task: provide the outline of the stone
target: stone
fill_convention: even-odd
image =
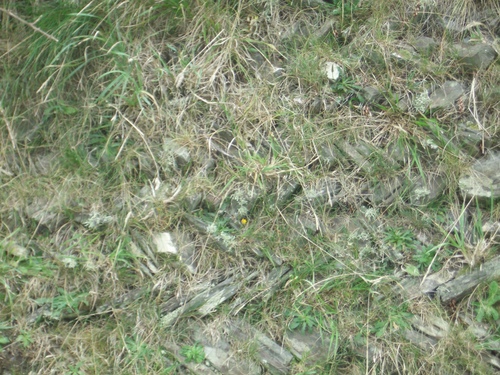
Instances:
[[[455,44],[454,49],[457,55],[459,63],[463,65],[466,68],[473,71],[483,70],[487,69],[490,65],[497,57],[497,53],[493,47],[487,44],[483,43],[476,44],[470,43],[464,43],[460,44]]]
[[[6,246],[5,247],[6,253],[14,257],[25,259],[28,258],[29,254],[29,250],[25,247],[13,242],[7,242]]]
[[[199,208],[202,202],[204,197],[203,193],[197,192],[199,193],[194,193],[183,198],[182,202],[188,211],[192,212]]]
[[[188,296],[176,296],[162,304],[160,308],[162,312],[161,324],[165,327],[169,327],[176,323],[182,316],[191,316],[196,315],[202,317],[206,316],[212,313],[222,304],[233,297],[243,285],[255,277],[257,273],[252,273],[244,277],[230,277],[215,285],[207,283],[199,288],[203,290],[197,294],[190,292]]]
[[[485,91],[480,92],[479,99],[483,102],[485,106],[496,106],[500,101],[500,86],[498,85],[493,85],[492,87],[488,87],[483,90]]]
[[[173,165],[176,169],[181,171],[186,172],[192,160],[189,151],[186,147],[180,145],[174,140],[169,138],[165,138],[163,145],[163,155],[166,160],[164,162],[168,165]]]
[[[264,198],[265,192],[257,186],[249,186],[249,187],[237,189],[233,192],[230,198],[230,202],[227,211],[228,214],[232,220],[232,223],[239,223],[242,217],[247,217],[255,206],[256,202],[260,199]]]
[[[290,367],[293,356],[291,353],[275,342],[263,333],[258,331],[247,323],[241,320],[237,321],[228,322],[227,327],[227,331],[230,336],[240,342],[246,342],[255,345],[256,348],[254,357],[266,368],[267,372],[273,375],[285,375],[290,373]]]
[[[294,356],[300,360],[305,362],[308,366],[312,366],[316,364],[328,361],[330,357],[334,355],[335,350],[337,349],[334,344],[330,342],[330,337],[326,332],[322,333],[317,330],[302,332],[300,330],[292,331],[288,330],[285,335],[284,342]]]
[[[196,251],[193,240],[188,235],[178,231],[174,233],[166,232],[158,233],[153,236],[153,242],[156,246],[156,251],[160,253],[178,255],[180,260],[183,262],[186,267],[192,274],[196,273]]]
[[[429,56],[433,53],[437,46],[437,45],[436,41],[432,38],[423,36],[418,38],[414,41],[413,46],[418,53],[425,56]]]
[[[404,98],[401,98],[397,103],[396,108],[401,112],[408,112],[410,107],[408,99]]]
[[[463,152],[474,158],[480,156],[482,150],[481,149],[483,140],[483,136],[480,131],[475,129],[471,127],[472,123],[465,124],[459,124],[458,131],[456,135],[460,149]]]
[[[444,108],[449,108],[453,106],[456,100],[464,94],[464,89],[461,83],[456,81],[446,81],[442,86],[434,91],[429,97],[430,101],[429,109],[434,110]]]
[[[391,56],[391,61],[395,63],[397,65],[402,68],[406,68],[414,59],[414,52],[413,52],[411,47],[409,46],[405,46],[390,54],[392,55]]]
[[[337,203],[345,196],[345,192],[342,191],[342,186],[339,180],[332,178],[324,178],[315,182],[304,187],[304,195],[303,199],[311,204],[316,208],[321,209],[325,207],[333,207]]]
[[[323,98],[319,97],[315,97],[309,104],[308,102],[308,113],[312,116],[317,115],[323,112],[326,108],[325,101]]]
[[[160,253],[164,253],[177,254],[178,250],[174,243],[174,242],[173,238],[171,234],[167,232],[162,232],[164,233],[159,233],[153,236],[153,241],[155,244],[157,248],[157,252]]]
[[[405,329],[403,334],[404,338],[413,344],[426,351],[432,351],[437,344],[438,340],[430,337],[418,331],[409,329]]]
[[[445,30],[449,33],[454,36],[459,36],[464,30],[463,21],[457,17],[444,16],[441,20],[441,24]]]
[[[500,256],[497,256],[489,261],[464,274],[463,274],[452,280],[439,286],[436,291],[438,296],[442,303],[448,303],[453,300],[457,301],[469,295],[473,291],[482,283],[488,283],[499,278],[500,276]]]
[[[498,198],[500,197],[500,168],[498,167],[500,163],[500,154],[492,154],[476,161],[469,170],[460,177],[459,181],[459,185],[462,195],[469,197],[473,197],[482,198],[488,200]]]
[[[369,103],[378,103],[383,97],[381,91],[376,88],[371,86],[367,86],[362,89],[361,92],[362,97]]]
[[[294,222],[296,227],[301,229],[302,232],[306,233],[312,233],[314,234],[319,233],[323,233],[326,229],[322,221],[318,218],[311,214],[305,213],[296,216]]]
[[[367,193],[366,197],[372,204],[377,205],[388,205],[393,202],[396,198],[400,196],[400,193],[404,186],[405,180],[399,176],[379,181],[374,181],[369,188],[369,192]]]
[[[433,200],[440,196],[446,187],[446,180],[444,176],[438,175],[433,175],[429,176],[426,176],[425,181],[420,175],[416,181],[413,185],[409,194],[409,198],[412,205],[425,205],[429,203]]]
[[[274,205],[280,209],[284,208],[301,189],[302,187],[298,181],[293,178],[286,179],[285,177],[280,183],[277,187],[277,193],[275,197],[275,201]]]
[[[483,224],[482,229],[483,232],[487,238],[492,238],[497,241],[500,240],[500,222],[494,222],[488,221]]]
[[[337,148],[335,146],[328,143],[324,143],[318,147],[318,159],[321,165],[325,166],[326,169],[330,169],[341,163],[342,159]]]
[[[233,345],[219,333],[223,328],[216,325],[208,323],[209,325],[205,326],[200,322],[192,322],[189,328],[193,331],[192,338],[203,346],[206,360],[222,374],[233,375],[258,375],[261,373],[259,365],[251,360],[242,357],[237,350],[237,346]],[[210,330],[215,333],[213,335],[209,334]]]
[[[46,198],[37,197],[32,200],[30,204],[25,207],[25,212],[26,216],[33,220],[37,222],[39,226],[39,230],[47,229],[52,232],[64,222],[64,216],[57,207],[58,203],[53,200],[50,200]]]

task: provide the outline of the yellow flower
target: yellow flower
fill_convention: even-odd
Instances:
[[[243,225],[247,225],[248,221],[249,220],[245,217],[244,217],[240,219],[240,223]]]

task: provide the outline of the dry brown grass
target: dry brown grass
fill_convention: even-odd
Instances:
[[[161,326],[161,308],[170,297],[183,298],[227,277],[256,273],[237,293],[250,299],[237,313],[279,343],[291,322],[310,306],[316,315],[316,328],[341,338],[335,362],[318,363],[317,373],[491,373],[480,360],[476,342],[459,323],[429,354],[401,338],[409,313],[427,319],[435,315],[446,318],[446,309],[423,298],[407,301],[393,295],[391,286],[416,259],[387,239],[387,228],[403,228],[435,245],[451,238],[449,213],[465,214],[464,205],[457,193],[458,177],[473,158],[455,146],[456,125],[472,119],[494,147],[498,136],[499,110],[489,92],[498,88],[498,64],[472,76],[463,74],[449,49],[464,34],[448,35],[436,22],[437,16],[448,15],[469,32],[471,20],[483,9],[498,9],[495,2],[447,1],[425,5],[421,2],[362,2],[358,10],[334,15],[349,4],[342,0],[337,7],[317,3],[254,0],[88,4],[85,12],[96,17],[77,18],[81,4],[67,5],[71,10],[3,4],[31,23],[41,14],[38,25],[61,40],[58,45],[2,14],[0,110],[0,246],[2,262],[0,280],[0,338],[8,339],[0,355],[16,349],[36,373],[88,373],[173,374],[188,371],[163,348],[165,341],[191,345],[186,318],[180,318],[172,329]],[[447,80],[461,80],[474,89],[461,107],[424,114],[413,104],[416,96]],[[190,272],[179,257],[135,251],[156,232],[184,232],[195,247],[196,273]],[[460,262],[472,265],[495,254],[495,241],[485,238],[458,246],[445,245],[435,258],[442,266],[452,268]],[[430,174],[443,175],[447,186],[439,198],[426,207],[413,206],[409,200],[410,182]],[[433,36],[439,45],[430,57],[413,56],[403,62],[393,58],[422,35]],[[266,276],[279,262],[293,267],[292,276],[271,298],[263,299]],[[368,197],[375,184],[390,184],[399,179],[408,184],[391,203],[376,205]],[[221,325],[233,316],[229,301],[205,318],[206,333],[216,339]],[[322,69],[326,61],[341,64],[344,74],[339,82],[329,82]],[[277,206],[276,197],[290,181],[301,185],[289,200]],[[365,87],[375,87],[382,93],[380,103],[367,103],[361,97]],[[479,218],[477,210],[475,220],[499,220],[498,206],[494,201]],[[361,163],[345,153],[361,144],[369,151]],[[373,344],[384,354],[372,356],[354,349]],[[444,134],[450,140],[433,152],[427,141],[442,142],[436,134]],[[240,355],[255,357],[255,347],[242,343]],[[186,218],[189,214],[208,224],[202,231]],[[312,370],[303,363],[294,363],[292,373],[297,374]],[[139,289],[136,300],[124,303],[119,298]],[[174,152],[181,148],[190,155],[185,165]],[[473,316],[472,305],[462,304],[457,310]],[[334,183],[343,193],[332,202]],[[41,304],[47,309],[47,316],[41,316]],[[321,190],[331,190],[327,199]],[[83,293],[86,300],[74,302]]]

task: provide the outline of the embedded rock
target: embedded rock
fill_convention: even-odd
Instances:
[[[309,366],[326,361],[335,353],[336,347],[330,341],[330,337],[327,333],[322,333],[316,330],[309,332],[302,332],[298,330],[296,331],[287,331],[284,340],[286,345],[294,356],[300,360],[303,361]]]
[[[346,196],[344,191],[343,191],[341,182],[334,178],[324,178],[304,187],[304,195],[303,199],[309,203],[314,207],[321,209],[327,207],[332,207]]]
[[[189,151],[186,147],[182,146],[172,139],[166,138],[163,144],[163,157],[165,166],[174,166],[178,170],[184,172],[187,170],[192,160]]]
[[[260,366],[251,360],[243,357],[238,353],[238,347],[232,343],[221,334],[219,332],[221,328],[209,326],[205,326],[200,322],[193,322],[188,329],[193,331],[192,338],[203,346],[205,357],[211,364],[215,368],[222,374],[233,375],[258,375],[261,373]],[[215,334],[206,333],[213,329]]]
[[[484,43],[477,44],[467,43],[462,44],[457,44],[453,46],[458,56],[459,61],[464,67],[473,71],[484,70],[488,68],[490,64],[494,61],[497,56],[495,49],[489,45]]]
[[[174,233],[166,232],[158,233],[153,236],[153,241],[156,246],[156,250],[158,253],[162,253],[178,255],[180,260],[185,264],[188,270],[192,273],[196,273],[196,251],[193,240],[191,240],[187,234],[178,231]]]
[[[452,107],[457,99],[464,94],[464,89],[460,82],[452,81],[446,81],[442,86],[433,92],[430,96],[430,104],[429,109],[433,110],[441,108],[445,108]]]
[[[227,331],[229,335],[240,341],[255,345],[256,348],[255,357],[267,370],[271,375],[284,375],[289,374],[291,362],[293,358],[291,353],[262,333],[243,321],[235,321],[227,323]]]
[[[413,46],[418,53],[425,56],[429,56],[433,53],[437,46],[437,45],[436,41],[432,38],[423,36],[418,38],[414,41]]]
[[[438,175],[426,176],[425,181],[420,175],[417,179],[413,186],[409,195],[410,200],[413,205],[423,205],[427,204],[434,199],[441,195],[446,187],[446,180],[444,176]]]
[[[442,285],[437,288],[437,294],[442,303],[448,303],[454,300],[459,300],[468,295],[481,283],[488,283],[500,277],[500,257],[496,257],[470,272],[460,276]]]
[[[500,169],[498,168],[500,161],[500,154],[492,154],[487,157],[478,160],[474,163],[469,171],[463,174],[459,181],[459,186],[461,191],[464,196],[471,197],[483,198],[488,200],[498,198],[500,197]]]
[[[361,94],[366,101],[366,102],[371,103],[376,103],[380,102],[383,97],[382,93],[377,88],[370,86],[366,86],[368,87],[364,87],[361,91]]]

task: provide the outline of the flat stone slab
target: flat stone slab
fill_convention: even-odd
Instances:
[[[443,303],[447,303],[453,300],[458,300],[469,294],[481,283],[490,282],[500,277],[500,257],[497,257],[483,264],[478,268],[467,274],[461,276],[438,287],[437,290],[437,294]]]
[[[299,330],[294,331],[288,330],[285,335],[284,342],[294,356],[300,360],[310,365],[326,361],[334,354],[335,349],[335,344],[330,336],[317,330],[303,332]]]
[[[491,154],[487,157],[477,160],[472,166],[469,171],[463,174],[459,181],[459,186],[461,191],[464,196],[490,199],[500,197],[500,168],[498,167],[500,164],[500,155]]]
[[[261,370],[260,365],[238,352],[238,347],[231,344],[229,340],[223,335],[217,327],[208,327],[199,322],[194,322],[189,328],[194,331],[192,338],[197,342],[203,346],[206,360],[210,362],[212,366],[222,374],[233,375],[261,375]],[[217,331],[209,334],[215,329]]]
[[[452,107],[457,99],[465,93],[464,88],[460,82],[452,81],[446,81],[442,86],[434,91],[430,96],[430,104],[429,108],[431,109],[447,108]]]
[[[487,69],[497,56],[495,49],[491,46],[487,44],[483,43],[476,44],[469,43],[459,44],[453,46],[458,56],[460,63],[466,67],[474,71]]]
[[[255,356],[271,375],[284,375],[289,374],[291,362],[294,356],[287,350],[272,340],[270,338],[243,321],[235,321],[227,324],[227,331],[230,336],[237,340],[251,343],[257,345]]]

